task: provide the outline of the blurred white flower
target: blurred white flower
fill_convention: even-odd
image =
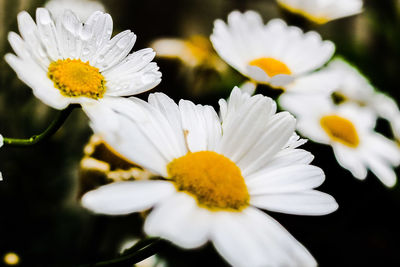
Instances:
[[[99,99],[110,97],[134,95],[148,90],[156,86],[161,80],[161,74],[156,63],[151,62],[155,55],[151,47],[129,54],[136,40],[136,35],[129,30],[124,31],[111,38],[112,30],[112,20],[110,15],[99,12],[93,13],[84,25],[71,10],[66,10],[61,17],[57,17],[54,22],[47,9],[39,8],[36,12],[36,24],[27,12],[21,12],[18,16],[18,25],[22,38],[14,32],[9,33],[9,41],[17,56],[13,54],[7,54],[5,58],[7,62],[16,72],[21,80],[33,89],[35,96],[48,105],[57,109],[63,109],[72,103],[82,104],[83,108],[89,104],[97,103]]]
[[[106,12],[104,6],[101,2],[89,0],[50,0],[45,4],[45,8],[49,10],[54,17],[58,17],[62,16],[63,12],[68,9],[74,12],[78,17],[81,21],[85,22],[89,17],[91,15],[96,11]]]
[[[333,20],[361,13],[363,6],[363,0],[277,0],[278,4],[289,11],[303,16],[309,20],[319,24],[323,24]]]
[[[149,236],[159,236],[185,248],[196,248],[211,240],[218,252],[233,266],[316,266],[316,262],[310,253],[276,221],[259,209],[298,215],[323,215],[335,211],[338,205],[330,195],[314,190],[323,183],[325,175],[320,168],[309,164],[314,159],[310,153],[296,147],[304,143],[294,134],[295,120],[288,112],[276,113],[276,103],[271,99],[261,95],[251,96],[235,87],[228,101],[220,100],[220,118],[211,106],[194,105],[191,101],[180,100],[179,105],[162,93],[151,94],[148,103],[136,98],[126,99],[104,99],[102,105],[97,105],[88,110],[94,131],[103,135],[107,142],[122,155],[157,174],[164,179],[114,183],[86,193],[82,199],[83,206],[97,213],[116,215],[141,211],[154,207],[145,221],[144,230]]]
[[[298,27],[291,26],[287,26],[285,22],[279,19],[274,19],[270,21],[265,26],[260,15],[253,11],[248,11],[244,13],[234,11],[228,15],[228,25],[221,20],[216,20],[214,26],[213,32],[210,38],[218,54],[230,65],[244,75],[260,83],[264,83],[279,87],[284,86],[292,81],[297,77],[312,71],[320,67],[330,59],[334,52],[335,47],[333,43],[329,41],[322,41],[319,34],[312,31],[305,33]]]
[[[190,67],[205,67],[212,68],[220,72],[224,72],[227,68],[227,66],[215,53],[209,40],[201,35],[195,35],[187,39],[171,38],[162,38],[154,41],[149,45],[157,52],[157,57],[174,58],[181,60],[185,64]]]
[[[400,151],[396,143],[379,134],[374,131],[376,120],[376,114],[369,107],[361,107],[354,103],[349,102],[338,106],[334,104],[329,96],[319,94],[315,95],[299,94],[285,94],[280,97],[280,103],[282,107],[296,115],[297,119],[297,128],[302,135],[316,142],[332,146],[336,159],[342,167],[347,169],[351,172],[353,176],[359,179],[365,179],[367,175],[367,169],[371,170],[386,186],[391,187],[395,185],[397,178],[392,168],[400,164]]]
[[[308,93],[331,95],[338,104],[352,102],[362,107],[367,106],[373,110],[377,116],[384,118],[390,123],[394,134],[397,140],[400,140],[400,111],[398,106],[394,100],[388,96],[376,90],[371,84],[366,77],[361,74],[357,68],[340,58],[335,58],[325,68],[306,76],[300,78],[285,87],[286,93],[301,93],[310,94]]]

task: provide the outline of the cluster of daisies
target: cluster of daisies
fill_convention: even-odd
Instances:
[[[184,248],[197,248],[210,241],[218,252],[233,266],[317,266],[316,259],[276,221],[263,211],[269,211],[300,215],[326,215],[339,208],[333,197],[315,189],[324,182],[325,174],[321,169],[310,164],[315,156],[299,147],[306,142],[295,133],[296,128],[305,137],[317,142],[331,145],[339,163],[359,179],[366,178],[368,168],[387,186],[393,186],[397,179],[392,167],[400,164],[400,150],[394,142],[373,131],[378,115],[392,122],[395,133],[400,135],[399,126],[394,123],[398,110],[397,105],[388,97],[375,91],[357,70],[341,59],[334,59],[326,67],[322,68],[331,58],[335,48],[331,41],[323,41],[317,32],[304,33],[301,29],[288,25],[280,19],[274,19],[264,25],[260,15],[253,11],[229,13],[228,22],[217,20],[211,38],[213,46],[222,59],[256,84],[265,84],[285,90],[279,100],[281,107],[293,113],[297,120],[287,111],[277,113],[277,104],[270,98],[259,94],[252,95],[235,86],[228,99],[219,100],[219,114],[213,107],[182,100],[177,103],[163,93],[151,93],[146,101],[131,96],[150,90],[161,82],[161,74],[157,65],[153,60],[155,53],[149,48],[131,52],[137,36],[128,29],[112,37],[113,22],[110,15],[97,10],[83,21],[71,10],[51,15],[46,8],[36,9],[36,21],[25,11],[18,15],[19,34],[9,33],[9,41],[15,53],[6,55],[5,59],[22,81],[32,88],[34,95],[46,104],[56,109],[63,109],[72,104],[79,104],[90,119],[92,130],[104,139],[110,147],[128,160],[155,174],[153,179],[112,183],[88,192],[82,197],[82,205],[93,212],[112,215],[127,214],[151,209],[144,223],[144,230],[147,235],[160,237]],[[293,10],[299,10],[298,3],[304,2],[316,20],[320,23],[361,11],[360,1],[345,1],[345,10],[331,9],[338,1],[325,1],[323,10],[307,1],[282,1],[278,3]]]

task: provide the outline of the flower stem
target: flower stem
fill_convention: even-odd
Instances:
[[[124,251],[120,257],[109,260],[99,262],[91,264],[82,265],[81,267],[100,266],[131,266],[153,255],[158,252],[158,251],[162,245],[163,241],[159,238],[147,238],[138,242],[130,248]]]
[[[69,105],[66,109],[60,111],[52,122],[47,128],[45,131],[37,135],[34,135],[27,139],[23,139],[13,138],[4,137],[3,141],[5,146],[29,146],[34,145],[50,137],[57,132],[58,129],[63,125],[65,121],[71,113],[74,108],[79,107],[79,105],[77,105],[71,104],[73,105]]]

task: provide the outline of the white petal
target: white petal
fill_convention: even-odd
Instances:
[[[238,163],[239,160],[249,154],[252,148],[255,144],[265,133],[269,121],[272,114],[275,110],[275,106],[271,99],[258,95],[249,98],[246,93],[241,93],[239,88],[237,89],[240,95],[246,94],[247,96],[242,103],[242,99],[236,99],[235,94],[237,93],[232,92],[231,97],[228,104],[228,110],[223,121],[223,135],[218,147],[217,152],[221,153]]]
[[[24,40],[26,46],[30,51],[32,56],[42,68],[46,68],[49,63],[49,59],[47,55],[42,46],[39,36],[36,24],[28,13],[23,11],[18,14],[18,25],[20,33]]]
[[[219,118],[214,109],[209,106],[195,105],[190,101],[184,100],[180,100],[179,107],[182,119],[182,127],[184,131],[188,147],[191,152],[201,151],[208,150],[214,150],[216,144],[219,140],[221,136],[221,128]]]
[[[111,16],[109,14],[105,14],[99,11],[92,14],[87,20],[84,25],[81,32],[79,33],[79,37],[82,42],[82,46],[81,53],[80,57],[83,62],[89,61],[92,63],[91,61],[93,57],[100,48],[104,46],[110,39],[112,33],[113,25]]]
[[[137,51],[131,54],[115,66],[114,66],[103,73],[107,81],[107,95],[116,96],[127,96],[141,93],[151,89],[160,83],[161,79],[161,74],[158,70],[160,69],[155,62],[151,62],[155,55],[152,49],[148,48]]]
[[[219,253],[233,266],[253,266],[257,267],[262,266],[316,266],[316,262],[309,252],[280,225],[267,215],[251,207],[240,213],[216,213],[215,226],[212,232],[212,242]]]
[[[292,165],[287,167],[271,170],[262,170],[248,178],[246,176],[246,183],[251,196],[267,194],[288,193],[293,192],[297,192],[318,187],[324,182],[325,178],[324,172],[318,167],[311,165]]]
[[[164,239],[168,240],[179,246],[186,248],[196,248],[206,243],[209,236],[209,229],[212,223],[211,218],[211,212],[198,206],[195,199],[185,193],[178,193],[167,199],[155,207],[153,211],[150,213],[145,222],[144,229],[147,234],[151,236],[159,236]]]
[[[36,19],[37,23],[38,33],[40,37],[42,45],[46,48],[47,53],[52,61],[56,61],[58,59],[62,57],[62,56],[59,50],[59,44],[56,27],[47,9],[43,8],[38,8],[36,11]]]
[[[253,205],[259,208],[277,212],[299,215],[325,215],[334,212],[338,207],[338,205],[333,197],[325,193],[313,190],[294,193],[270,194],[252,196],[250,200],[251,205]]]
[[[69,58],[79,58],[82,47],[82,42],[80,38],[80,33],[82,30],[83,25],[77,16],[71,11],[67,9],[64,12],[61,18],[57,21],[56,26],[59,40],[60,48],[60,52],[63,56],[64,59]]]
[[[286,112],[282,112],[275,114],[267,124],[265,124],[265,131],[261,137],[257,140],[255,144],[247,154],[241,159],[237,163],[241,169],[242,173],[245,177],[261,169],[266,166],[271,159],[282,149],[292,135],[294,131],[295,125],[295,120],[292,115]]]
[[[37,65],[33,65],[34,63],[29,62],[21,60],[13,54],[6,54],[5,59],[10,66],[14,69],[20,79],[25,82],[28,86],[32,88],[34,95],[46,104],[56,109],[63,109],[67,107],[71,102],[69,98],[62,95],[58,89],[54,88],[53,82],[49,79],[44,71]]]
[[[133,47],[136,40],[136,35],[129,30],[125,30],[115,36],[110,40],[102,47],[98,50],[94,58],[90,61],[92,65],[100,69],[101,72],[106,70],[112,67],[118,63],[127,56]]]
[[[305,150],[301,149],[296,149],[286,148],[276,154],[277,155],[270,160],[265,166],[265,167],[260,170],[261,173],[262,170],[262,172],[274,170],[282,168],[288,166],[299,164],[309,164],[314,158],[314,156],[309,152]],[[259,172],[257,172],[245,178],[247,179],[251,179],[251,177],[256,176]]]
[[[85,106],[84,109],[91,120],[91,125],[94,131],[102,135],[105,139],[115,150],[128,159],[164,177],[168,177],[166,165],[174,159],[184,155],[181,154],[184,146],[184,140],[180,139],[171,127],[166,117],[157,109],[145,102],[136,98],[132,98],[128,99],[107,97],[99,101],[99,105],[95,105]],[[106,121],[114,123],[103,123]]]
[[[359,152],[356,150],[352,148],[346,147],[345,145],[339,144],[334,144],[333,147],[334,153],[337,160],[340,165],[344,168],[350,171],[354,177],[362,180],[366,178],[367,176],[367,169],[362,159],[358,154],[363,152]]]
[[[122,215],[145,210],[150,208],[158,202],[170,196],[176,192],[175,188],[172,183],[165,181],[134,181],[130,182],[119,182],[99,187],[98,189],[90,191],[83,196],[81,202],[84,207],[93,211],[92,212],[113,215]]]
[[[388,187],[393,187],[396,183],[397,179],[397,175],[389,164],[380,158],[375,155],[371,154],[373,155],[364,155],[364,160],[370,169],[382,183]]]

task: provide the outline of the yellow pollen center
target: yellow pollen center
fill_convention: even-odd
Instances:
[[[345,118],[335,115],[328,115],[321,118],[320,121],[321,126],[333,141],[336,141],[348,146],[354,148],[358,146],[360,141],[355,127],[352,122]]]
[[[103,76],[99,71],[99,69],[92,66],[87,62],[83,62],[79,59],[68,59],[62,60],[58,60],[50,64],[48,70],[48,76],[54,83],[55,87],[59,89],[64,96],[73,97],[78,97],[83,96],[95,99],[102,98],[105,92],[105,80]]]
[[[249,205],[249,194],[244,179],[238,166],[228,158],[215,152],[209,151],[201,151],[199,152],[189,153],[170,162],[167,167],[169,176],[172,180],[178,190],[188,193],[194,197],[200,206],[213,210],[222,210],[239,211]]]
[[[268,76],[272,77],[276,75],[283,74],[290,75],[291,73],[290,69],[288,68],[286,64],[280,61],[273,58],[269,58],[263,57],[265,58],[261,58],[255,59],[249,62],[249,65],[258,67],[262,69]]]

